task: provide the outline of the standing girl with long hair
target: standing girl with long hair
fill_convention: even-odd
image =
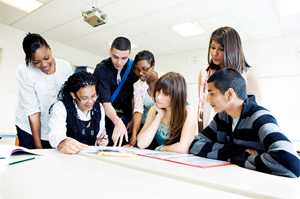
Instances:
[[[185,80],[179,73],[169,72],[164,75],[156,82],[154,91],[155,105],[150,108],[144,125],[137,138],[137,142],[136,146],[140,148],[147,148],[153,141],[156,146],[154,150],[163,151],[169,151],[181,153],[189,153],[189,147],[195,136],[196,130],[196,111],[191,105],[187,104],[187,94],[186,89],[187,89]]]
[[[97,78],[90,73],[85,71],[81,71],[70,76],[63,86],[58,95],[58,102],[54,104],[51,110],[51,117],[49,123],[50,130],[49,135],[49,141],[52,147],[62,149],[63,152],[69,154],[73,154],[78,152],[89,145],[95,145],[106,146],[108,143],[105,127],[105,113],[102,104],[96,101],[99,93],[97,84],[98,84]]]
[[[198,110],[198,122],[199,132],[201,132],[212,120],[215,114],[214,110],[212,108],[209,103],[206,103],[206,98],[208,93],[207,88],[207,81],[210,76],[215,72],[222,68],[229,67],[236,69],[242,74],[245,79],[247,84],[246,89],[248,95],[255,95],[256,101],[259,102],[260,94],[260,83],[259,78],[254,69],[247,63],[243,52],[241,40],[239,35],[236,30],[230,27],[222,27],[215,30],[212,34],[209,42],[208,55],[208,61],[209,65],[206,69],[204,68],[200,71],[198,81],[198,95],[199,99]]]

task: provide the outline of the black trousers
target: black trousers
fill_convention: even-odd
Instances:
[[[106,126],[105,124],[106,130],[106,132],[108,136],[109,141],[108,146],[113,146],[114,144],[113,140],[112,139],[112,134],[114,129],[114,125],[112,121],[106,116],[105,118]],[[121,118],[125,126],[126,128],[127,126],[127,125],[131,120],[132,116],[129,114],[117,113],[118,117]],[[124,135],[122,145],[123,145],[128,143],[130,143],[125,140],[125,136]],[[129,137],[128,140],[129,142]],[[117,145],[118,147],[118,144]]]
[[[31,149],[35,149],[35,145],[34,143],[33,136],[25,131],[21,129],[17,126],[16,126],[18,138],[19,140],[19,146],[26,147],[24,148]],[[48,148],[52,148],[49,142],[50,141],[42,140],[41,139],[42,148],[44,149]]]

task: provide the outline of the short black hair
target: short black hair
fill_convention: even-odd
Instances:
[[[238,70],[228,67],[221,69],[216,72],[210,76],[207,82],[208,83],[213,82],[215,87],[224,95],[226,91],[230,88],[232,88],[240,99],[242,100],[246,100],[247,98],[246,87],[246,83],[245,79],[240,73]]]
[[[32,59],[33,54],[35,53],[37,49],[41,48],[43,46],[47,48],[49,48],[49,46],[45,39],[40,35],[38,34],[32,33],[28,33],[24,39],[23,40],[23,49],[25,53],[26,57],[25,55],[26,65],[28,66]]]
[[[142,51],[141,51],[136,55],[133,64],[134,62],[134,65],[138,64],[136,63],[142,60],[146,60],[150,65],[152,67],[155,62],[154,56],[150,51],[144,50]]]
[[[120,37],[116,38],[113,42],[111,46],[111,51],[114,48],[118,50],[123,51],[129,50],[130,53],[131,49],[131,44],[129,40],[130,39],[128,39],[124,37]]]

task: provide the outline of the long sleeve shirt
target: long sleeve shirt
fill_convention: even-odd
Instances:
[[[244,101],[242,113],[234,131],[232,131],[232,118],[225,112],[218,113],[208,127],[207,127],[195,138],[190,147],[190,153],[203,157],[224,160],[230,159],[230,162],[242,167],[267,173],[295,178],[299,177],[300,173],[300,161],[295,149],[289,140],[281,131],[276,120],[268,110],[256,104],[254,95]],[[257,151],[259,155],[251,155],[245,151],[247,149],[253,149]]]
[[[16,73],[19,91],[19,102],[16,114],[16,125],[23,130],[32,135],[31,128],[29,122],[28,116],[29,116],[35,113],[40,112],[41,129],[41,140],[48,140],[49,127],[48,124],[50,116],[49,111],[50,106],[57,101],[57,95],[61,87],[68,78],[69,76],[73,74],[72,67],[67,61],[55,58],[56,68],[54,74],[48,75],[43,72],[32,65],[26,66],[25,61],[21,64],[19,66]]]
[[[49,137],[49,141],[52,147],[57,148],[60,142],[67,138],[67,112],[64,104],[60,101],[59,101],[54,104],[54,105],[51,112],[51,116],[49,121],[49,125],[50,131],[48,137]],[[97,132],[97,138],[103,133],[107,134],[106,133],[105,124],[105,114],[103,106],[100,103],[101,111],[101,119],[99,122],[99,132]],[[83,121],[90,121],[91,118],[90,111],[87,116],[80,110],[76,104],[75,105],[77,111],[79,119]]]

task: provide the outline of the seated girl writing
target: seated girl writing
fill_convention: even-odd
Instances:
[[[146,121],[142,129],[137,138],[137,142],[136,146],[140,148],[147,148],[151,143],[155,145],[155,150],[162,151],[166,151],[182,153],[189,153],[189,147],[195,136],[196,130],[196,111],[191,105],[187,104],[186,81],[179,73],[169,72],[164,75],[156,81],[154,92],[155,104],[150,109],[147,116]]]
[[[70,76],[59,92],[58,97],[59,101],[55,103],[50,111],[51,115],[49,122],[50,131],[49,134],[49,141],[52,147],[62,149],[64,153],[73,154],[78,152],[89,145],[93,145],[97,144],[101,146],[106,146],[108,143],[105,126],[105,113],[102,104],[96,101],[98,96],[97,83],[98,83],[97,78],[90,73],[85,71],[81,71]]]

